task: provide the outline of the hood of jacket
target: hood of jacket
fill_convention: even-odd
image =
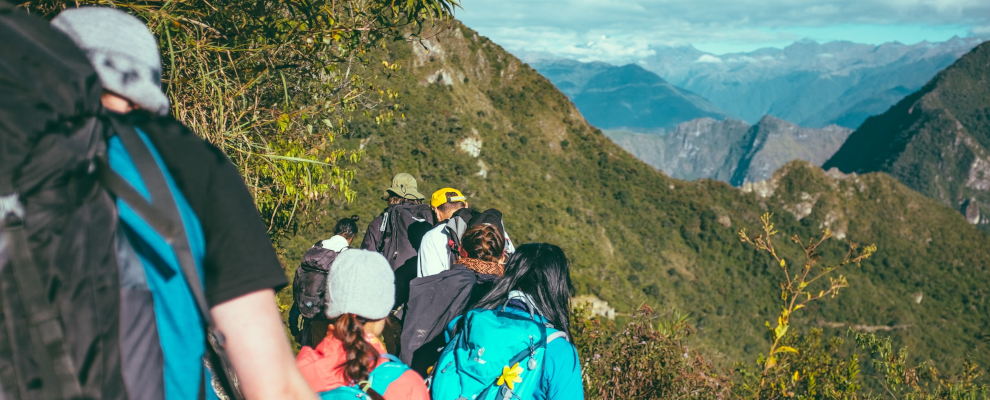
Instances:
[[[341,341],[334,336],[331,331],[325,339],[314,348],[306,346],[301,349],[297,357],[297,365],[312,389],[318,393],[334,389],[343,386],[350,386],[355,384],[343,375],[343,371],[340,367],[346,360],[346,352]],[[365,338],[381,355],[386,354],[386,350],[382,342],[372,335],[366,332]],[[383,361],[379,359],[379,364]]]

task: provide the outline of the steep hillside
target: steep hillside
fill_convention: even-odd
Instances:
[[[990,100],[990,43],[984,43],[939,74],[921,90],[907,97],[883,114],[867,120],[826,164],[826,168],[835,167],[842,171],[859,173],[878,171],[887,172],[912,188],[966,214],[969,221],[990,230],[990,219],[985,216],[990,209]]]
[[[674,178],[689,180],[711,178],[739,186],[747,182],[755,182],[768,179],[775,170],[792,160],[805,160],[817,165],[824,163],[842,144],[852,130],[834,125],[819,129],[804,128],[770,116],[766,116],[753,126],[730,119],[719,121],[709,118],[703,118],[683,123],[666,135],[639,134],[620,131],[604,131],[608,137],[635,156]]]
[[[727,115],[703,97],[672,85],[655,74],[635,65],[615,67],[602,63],[585,64],[565,60],[559,62],[537,63],[533,66],[570,97],[591,125],[604,129],[621,129],[639,132],[660,132],[670,129],[683,122],[698,118],[706,117],[724,119]]]
[[[889,43],[878,46],[845,42],[818,43],[808,40],[797,42],[783,49],[763,49],[748,53],[738,53],[713,56],[692,48],[656,49],[656,55],[642,61],[644,67],[655,72],[672,83],[705,97],[728,113],[751,123],[768,114],[806,127],[822,127],[835,124],[855,129],[869,116],[881,113],[909,93],[919,89],[939,71],[952,63],[983,40],[976,38],[954,38],[946,42],[934,43],[923,42],[912,45]]]
[[[764,322],[779,313],[778,270],[766,258],[740,243],[735,233],[741,228],[754,229],[762,212],[775,212],[781,234],[814,235],[827,226],[850,239],[877,243],[881,252],[861,268],[847,271],[851,286],[835,300],[808,307],[792,318],[793,330],[823,325],[829,334],[844,332],[846,324],[894,329],[889,333],[921,357],[934,357],[942,363],[969,353],[990,365],[989,346],[977,338],[990,333],[987,319],[990,276],[990,240],[953,211],[911,191],[884,174],[832,178],[809,164],[793,163],[750,193],[710,180],[686,182],[668,178],[618,147],[585,121],[570,101],[543,77],[493,43],[458,24],[423,44],[402,42],[392,45],[388,61],[400,61],[403,67],[392,79],[402,102],[395,123],[378,125],[373,121],[352,121],[353,136],[341,144],[366,150],[355,177],[356,201],[307,215],[296,236],[281,243],[290,273],[307,247],[329,234],[335,218],[358,213],[366,223],[384,207],[380,195],[394,173],[407,172],[417,177],[424,194],[446,186],[462,188],[475,208],[497,207],[505,213],[507,229],[517,242],[545,241],[562,246],[572,261],[576,293],[598,295],[623,314],[643,303],[688,311],[699,332],[696,349],[724,354],[724,362],[753,358],[766,347]],[[844,247],[837,239],[822,255],[829,260],[839,256]]]

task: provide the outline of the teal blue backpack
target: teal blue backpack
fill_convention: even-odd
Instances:
[[[457,400],[532,399],[539,386],[544,367],[546,346],[552,340],[567,337],[565,333],[552,328],[543,318],[535,314],[531,308],[527,316],[506,311],[506,304],[495,310],[478,309],[467,312],[462,321],[455,320],[454,325],[462,322],[461,328],[449,341],[432,373],[431,380],[431,395],[434,400]]]
[[[369,374],[370,389],[384,396],[388,387],[404,373],[410,369],[393,355],[385,354],[380,357],[385,358],[390,361],[382,363]],[[356,385],[354,386],[345,386],[319,393],[320,400],[344,400],[367,399],[371,397]]]

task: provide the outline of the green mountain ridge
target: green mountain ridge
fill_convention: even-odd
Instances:
[[[663,135],[640,134],[606,129],[605,134],[620,146],[641,160],[659,169],[671,177],[688,180],[711,178],[739,186],[768,179],[776,170],[792,160],[803,160],[819,165],[827,161],[842,144],[852,130],[834,124],[821,129],[805,128],[768,115],[763,117],[756,125],[750,126],[744,122],[731,119],[719,121],[709,118],[703,118],[685,122]]]
[[[859,173],[879,171],[888,173],[915,190],[965,214],[970,221],[985,230],[990,230],[990,218],[985,216],[990,210],[990,108],[990,41],[977,47],[940,73],[920,90],[906,97],[883,114],[870,118],[850,136],[848,140],[823,167],[830,168],[835,167],[842,171]]]
[[[880,252],[860,268],[846,271],[851,284],[837,299],[807,307],[792,318],[792,330],[823,326],[828,335],[843,333],[846,325],[907,326],[890,332],[898,344],[909,345],[914,356],[949,364],[965,354],[989,365],[987,303],[990,288],[989,237],[968,224],[958,213],[914,192],[885,174],[847,175],[826,172],[805,162],[790,162],[770,179],[738,189],[710,179],[688,182],[669,178],[626,152],[586,122],[573,104],[546,79],[495,44],[457,22],[451,28],[424,42],[394,44],[386,58],[404,65],[389,84],[399,87],[403,118],[381,126],[370,120],[351,121],[351,137],[342,140],[342,146],[365,149],[354,182],[356,201],[305,215],[295,235],[279,243],[290,275],[308,246],[328,236],[336,219],[357,213],[365,224],[385,206],[379,198],[394,173],[407,172],[417,177],[424,194],[449,185],[463,190],[474,208],[498,208],[505,213],[507,230],[517,243],[541,241],[561,245],[572,260],[572,275],[578,294],[594,294],[626,313],[643,303],[690,312],[697,331],[697,347],[725,362],[751,360],[767,348],[764,323],[779,313],[778,268],[737,239],[739,228],[757,229],[761,213],[773,212],[782,235],[817,236],[825,227],[848,239],[877,244]],[[827,260],[842,256],[845,248],[837,239],[823,254]]]

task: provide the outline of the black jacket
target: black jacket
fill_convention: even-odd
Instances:
[[[448,270],[435,275],[413,279],[410,284],[410,292],[401,339],[400,359],[424,376],[427,368],[436,362],[445,343],[443,332],[447,325],[490,290],[496,278],[495,276],[478,274],[462,265],[454,265]]]

